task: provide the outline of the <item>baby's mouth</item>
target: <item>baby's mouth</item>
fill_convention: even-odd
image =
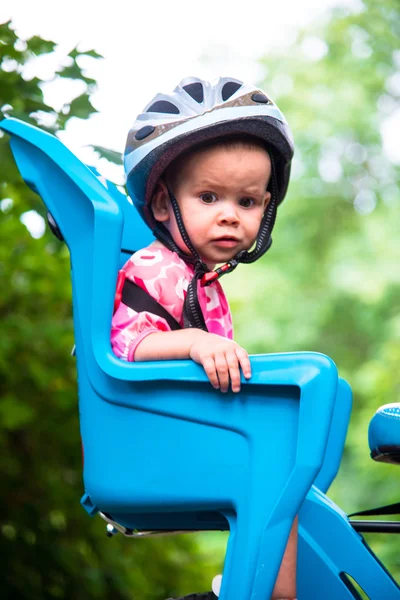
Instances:
[[[226,235],[222,235],[214,239],[214,241],[225,240],[230,240],[238,242],[239,240],[236,236],[227,234]]]
[[[222,236],[218,238],[215,238],[212,242],[219,246],[232,247],[238,244],[239,243],[239,239],[233,236]]]

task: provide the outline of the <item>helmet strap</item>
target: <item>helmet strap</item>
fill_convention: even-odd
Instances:
[[[179,257],[189,264],[194,265],[194,275],[188,286],[183,309],[183,316],[184,328],[197,328],[206,331],[208,331],[200,305],[198,297],[198,287],[197,283],[205,274],[210,272],[209,268],[201,259],[200,255],[194,247],[187,233],[176,197],[167,185],[169,197],[182,239],[189,250],[192,254],[187,254],[181,250],[174,240],[169,230],[162,223],[158,223],[154,231],[154,235],[168,248],[172,251],[177,253]]]
[[[261,223],[256,241],[256,246],[251,252],[243,251],[238,261],[247,264],[259,259],[272,245],[272,240],[271,233],[275,223],[277,211],[278,188],[275,163],[273,154],[269,152],[271,163],[271,174],[270,183],[268,187],[271,193],[271,198]]]

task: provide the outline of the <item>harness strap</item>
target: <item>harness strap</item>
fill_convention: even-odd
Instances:
[[[124,271],[120,271],[118,274],[117,291],[115,301],[114,312],[116,311],[121,301],[127,306],[138,312],[150,312],[165,319],[172,330],[177,330],[182,329],[181,325],[173,318],[171,314],[143,289],[139,286],[127,278]]]

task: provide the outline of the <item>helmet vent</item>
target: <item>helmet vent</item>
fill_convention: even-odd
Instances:
[[[203,86],[200,82],[196,82],[187,85],[182,88],[197,102],[202,103],[204,99],[204,93]]]
[[[135,139],[139,141],[144,139],[147,137],[155,131],[155,127],[153,126],[144,126],[136,132],[135,137]]]
[[[223,87],[221,92],[223,101],[225,101],[231,97],[242,85],[241,83],[233,82],[235,81],[231,81],[226,83],[225,83]]]
[[[261,93],[254,93],[251,98],[255,102],[265,104],[269,104],[273,103],[271,101],[265,94]]]
[[[177,106],[170,102],[165,100],[159,100],[154,103],[148,108],[146,112],[168,113],[169,114],[179,114],[180,112]]]

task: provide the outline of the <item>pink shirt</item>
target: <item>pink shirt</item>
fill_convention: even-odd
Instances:
[[[126,277],[142,288],[172,315],[179,324],[183,327],[183,308],[188,286],[193,276],[194,269],[157,240],[148,247],[137,252],[131,257],[123,267]],[[115,355],[124,360],[133,361],[136,349],[140,342],[148,335],[154,332],[165,331],[171,331],[170,327],[164,318],[147,311],[138,313],[121,302],[112,319],[111,343]],[[202,287],[198,281],[198,297],[201,309],[209,332],[233,339],[233,331],[231,315],[227,300],[220,284],[217,280],[207,287]]]

